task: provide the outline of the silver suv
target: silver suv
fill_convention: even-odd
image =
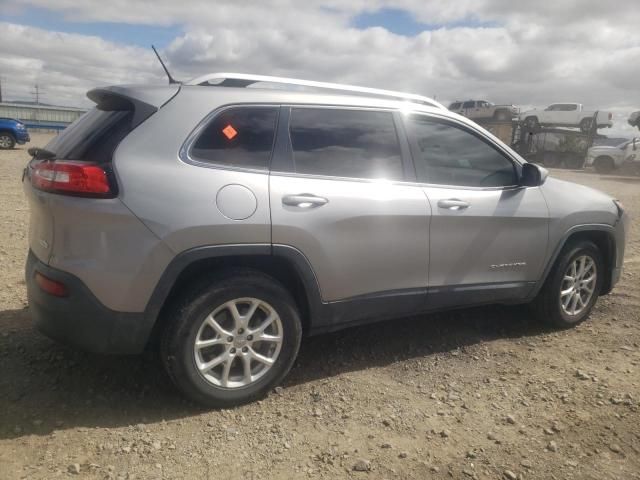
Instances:
[[[231,74],[211,74],[177,86],[120,86],[91,90],[87,95],[97,106],[41,149],[36,149],[22,181],[31,206],[30,243],[26,272],[30,309],[36,326],[48,336],[93,352],[134,354],[158,340],[163,363],[179,390],[196,401],[211,406],[229,406],[256,399],[283,380],[295,360],[303,336],[411,314],[490,303],[532,304],[542,319],[562,328],[574,325],[587,318],[599,295],[608,294],[621,275],[628,218],[619,202],[595,190],[547,177],[547,171],[524,160],[487,131],[427,98],[402,93],[288,79]]]

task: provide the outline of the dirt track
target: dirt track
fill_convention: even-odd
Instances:
[[[84,354],[58,345],[33,330],[26,307],[23,268],[27,247],[28,210],[20,185],[20,174],[28,158],[25,147],[0,154],[0,479],[77,477],[105,479],[340,478],[475,478],[640,479],[640,228],[634,222],[630,231],[623,280],[610,296],[601,298],[590,321],[573,330],[556,332],[534,322],[524,307],[490,307],[393,321],[304,340],[299,360],[283,387],[263,401],[232,410],[204,411],[181,400],[152,356],[115,358]],[[618,197],[634,217],[640,216],[640,177],[606,176],[557,170],[552,175],[598,188]],[[43,145],[46,139],[37,134],[30,146]]]

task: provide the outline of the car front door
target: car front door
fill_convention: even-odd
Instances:
[[[516,300],[525,298],[541,275],[548,241],[548,209],[539,187],[518,186],[519,165],[506,151],[478,130],[460,123],[419,114],[408,114],[404,116],[418,180],[431,203],[429,288],[428,305],[435,308],[490,302]]]
[[[378,297],[390,299],[381,308],[393,308],[393,297],[403,298],[403,313],[422,308],[426,298],[428,259],[429,204],[421,187],[405,183],[406,173],[412,171],[406,142],[401,145],[396,129],[396,112],[332,107],[296,107],[282,107],[278,136],[270,177],[270,196],[274,253],[283,248],[296,251],[307,259],[319,286],[323,303],[346,305],[352,301]],[[353,310],[348,320],[356,320],[360,312]]]

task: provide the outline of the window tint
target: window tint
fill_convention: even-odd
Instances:
[[[297,173],[359,178],[380,178],[398,180],[403,179],[403,170],[399,145],[392,114],[385,112],[324,108],[293,108],[291,112],[290,125],[290,135],[292,143],[295,169]]]
[[[413,115],[407,118],[407,127],[419,182],[448,185],[479,187],[497,187],[517,184],[514,164],[500,152],[473,134],[456,126]]]
[[[109,162],[116,147],[125,136],[132,131],[133,110],[124,110],[104,111],[97,108],[93,108],[79,118],[55,137],[46,145],[45,149],[55,153],[57,159],[74,160],[83,160],[101,163]]]
[[[268,169],[271,154],[278,111],[278,107],[237,107],[223,111],[212,120],[200,134],[191,151],[191,155],[195,160],[238,167]]]
[[[473,108],[475,106],[475,102],[473,101],[468,101],[463,103],[462,107],[466,109],[469,108]]]

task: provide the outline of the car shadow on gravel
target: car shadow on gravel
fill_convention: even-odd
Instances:
[[[414,358],[428,358],[436,354],[464,352],[465,348],[495,339],[531,337],[553,330],[536,320],[526,306],[502,306],[496,305],[429,314],[387,321],[351,328],[328,334],[311,337],[304,340],[296,366],[286,381],[286,385],[294,385],[353,371],[362,370],[373,367],[382,367],[389,364]]]
[[[176,392],[153,353],[128,357],[104,356],[84,353],[60,345],[44,337],[32,328],[28,309],[0,311],[0,439],[21,437],[25,435],[47,435],[53,431],[75,428],[117,427],[174,420],[201,414],[204,410],[186,401]],[[466,347],[495,339],[535,336],[548,330],[532,318],[528,310],[523,307],[491,306],[394,320],[361,326],[305,339],[295,366],[285,381],[285,387],[302,384],[348,372],[383,366],[413,358],[428,358],[435,354],[464,351]]]

